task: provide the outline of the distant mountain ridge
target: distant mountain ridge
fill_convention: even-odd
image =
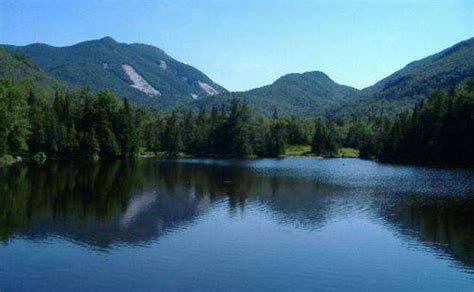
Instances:
[[[463,82],[469,77],[474,75],[474,38],[470,38],[440,52],[419,60],[410,63],[400,70],[379,81],[375,84],[362,90],[359,98],[353,101],[341,104],[338,109],[334,110],[333,115],[338,116],[344,116],[379,113],[380,114],[391,114],[398,113],[411,108],[416,104],[428,96],[433,90],[440,89],[449,89]]]
[[[272,114],[276,108],[281,115],[295,114],[307,116],[321,115],[326,111],[343,102],[354,99],[359,96],[360,91],[354,88],[336,83],[324,73],[319,71],[312,71],[303,73],[293,73],[285,75],[281,77],[271,84],[258,88],[247,91],[239,92],[234,92],[205,98],[194,102],[192,107],[206,108],[224,103],[231,98],[237,98],[246,100],[248,104],[258,112],[265,114]]]
[[[51,77],[44,72],[34,63],[26,57],[6,49],[0,47],[0,77],[6,77],[12,81],[18,83],[27,83],[29,89],[35,89],[36,91],[40,91],[46,94],[54,94],[57,89],[65,89],[68,85]]]
[[[149,45],[119,43],[110,37],[106,37],[101,39],[82,42],[71,46],[58,47],[37,43],[25,46],[3,46],[30,58],[49,75],[77,86],[88,86],[94,89],[110,88],[122,96],[127,96],[136,103],[151,106],[169,106],[180,102],[184,102],[210,95],[226,92],[224,88],[214,82],[202,72],[190,66],[175,60],[160,49]]]
[[[440,87],[455,85],[464,79],[467,74],[474,74],[474,67],[472,63],[474,56],[474,38],[472,38],[461,42],[453,46],[433,55],[427,57],[410,63],[400,70],[379,81],[375,84],[362,90],[365,93],[377,93],[382,94],[396,87],[406,86],[411,79],[417,79],[425,81],[430,78],[437,82]],[[391,94],[392,98],[407,95],[408,89]],[[416,89],[417,93],[422,92],[426,89],[421,87]]]
[[[253,107],[259,112],[266,114],[271,114],[275,108],[285,115],[314,116],[325,116],[335,118],[356,118],[373,115],[386,114],[391,115],[399,113],[411,108],[429,95],[435,89],[449,89],[463,82],[469,77],[474,75],[474,38],[470,38],[433,55],[410,63],[400,70],[381,80],[375,84],[362,90],[339,84],[330,79],[326,74],[316,71],[298,74],[294,73],[285,75],[269,85],[243,92],[237,92],[210,97],[194,102],[195,106],[206,107],[224,102],[230,97],[245,99]]]
[[[65,47],[55,47],[38,43],[25,46],[2,46],[14,51],[13,55],[18,56],[25,55],[24,60],[32,59],[43,78],[48,75],[56,79],[68,82],[71,86],[88,86],[94,89],[112,88],[120,97],[128,96],[135,104],[166,109],[207,109],[227,103],[232,98],[244,99],[256,112],[269,115],[276,109],[283,115],[293,115],[309,117],[322,116],[341,118],[361,117],[371,115],[386,114],[393,115],[411,108],[436,89],[448,89],[463,82],[467,78],[474,75],[474,38],[463,41],[438,53],[410,63],[401,69],[371,86],[361,90],[336,83],[323,72],[317,71],[284,75],[271,84],[250,90],[239,92],[228,92],[200,71],[190,66],[175,60],[160,49],[149,45],[120,43],[109,37],[88,41]],[[0,75],[5,75],[5,70],[0,70]]]
[[[339,102],[356,97],[359,93],[358,89],[336,83],[324,73],[319,71],[312,71],[303,73],[293,73],[285,75],[276,80],[273,84],[255,89],[245,92],[245,95],[270,100],[281,99],[279,100],[293,106],[312,106],[326,107]]]

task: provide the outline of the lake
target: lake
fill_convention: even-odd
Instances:
[[[45,165],[16,165],[0,170],[0,291],[65,290],[166,290],[179,291],[208,290],[233,291],[282,290],[301,291],[305,290],[432,291],[474,291],[474,172],[469,170],[415,167],[385,164],[357,159],[286,158],[281,159],[235,160],[190,159],[172,160],[144,159],[133,161],[67,163],[49,162]]]

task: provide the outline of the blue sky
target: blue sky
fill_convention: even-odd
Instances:
[[[150,44],[160,47],[173,57],[198,68],[218,83],[230,90],[244,90],[268,84],[286,73],[320,70],[326,73],[337,82],[359,88],[368,86],[412,61],[437,52],[460,41],[474,36],[474,1],[375,1],[323,1],[237,0],[205,1],[196,0],[184,1],[96,1],[78,0],[50,1],[42,0],[22,1],[0,0],[0,43],[23,45],[35,42],[41,42],[59,46],[69,45],[85,40],[100,38],[109,35],[121,42],[138,42]]]

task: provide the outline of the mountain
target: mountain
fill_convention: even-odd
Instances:
[[[402,69],[381,80],[375,84],[362,90],[357,89],[335,83],[326,74],[317,71],[298,74],[288,74],[276,80],[273,84],[243,92],[228,93],[206,98],[193,103],[194,107],[208,107],[226,102],[229,98],[234,97],[244,99],[257,111],[268,115],[275,109],[279,110],[281,114],[287,115],[291,114],[312,117],[320,115],[335,118],[354,118],[377,114],[382,114],[394,115],[412,108],[436,89],[449,89],[463,82],[469,77],[474,75],[474,38],[471,38],[433,55],[409,64]]]
[[[474,75],[474,38],[472,38],[461,42],[436,54],[427,57],[409,64],[402,69],[381,80],[375,84],[362,90],[359,98],[353,101],[340,105],[338,109],[332,113],[336,116],[358,116],[373,113],[384,113],[393,114],[401,112],[411,108],[429,95],[433,90],[440,89],[448,89],[463,82],[469,77]]]
[[[358,117],[382,113],[392,115],[410,109],[435,89],[448,89],[462,82],[468,77],[474,75],[474,38],[469,39],[431,56],[411,63],[407,66],[367,88],[360,90],[336,83],[320,71],[286,74],[269,85],[243,92],[228,92],[197,69],[173,59],[160,49],[149,45],[120,43],[108,37],[98,40],[88,41],[66,47],[55,47],[38,43],[25,46],[3,46],[15,51],[7,58],[3,49],[3,62],[7,62],[8,66],[0,66],[0,73],[17,77],[35,75],[33,79],[44,80],[56,78],[67,82],[71,85],[88,86],[94,89],[112,88],[119,96],[129,96],[136,104],[163,108],[196,109],[222,105],[232,98],[244,99],[256,112],[269,115],[277,108],[281,115],[294,115],[310,117],[321,116],[341,118]],[[12,65],[14,61],[21,62],[21,66]]]
[[[45,72],[55,78],[66,81],[72,85],[79,86],[88,86],[94,89],[100,89],[109,88],[113,90],[120,96],[127,96],[133,101],[138,104],[150,106],[161,106],[174,105],[210,95],[226,92],[224,88],[215,83],[203,73],[193,67],[177,61],[158,48],[143,44],[131,44],[119,43],[110,37],[106,37],[101,39],[83,42],[71,46],[57,47],[38,43],[25,46],[4,46],[30,58]]]
[[[0,48],[0,78],[7,78],[17,83],[24,83],[29,88],[33,88],[47,94],[53,94],[56,89],[66,88],[66,84],[49,76],[39,68],[30,60],[24,56],[3,48]]]
[[[193,107],[207,107],[225,102],[230,98],[238,98],[246,100],[248,104],[258,112],[266,114],[271,114],[276,108],[283,115],[288,115],[293,114],[297,115],[312,116],[321,115],[343,103],[356,99],[360,94],[359,90],[348,86],[338,84],[329,78],[325,73],[318,71],[300,73],[295,73],[284,75],[269,85],[247,91],[230,93],[218,95],[214,97],[210,97],[194,102]]]

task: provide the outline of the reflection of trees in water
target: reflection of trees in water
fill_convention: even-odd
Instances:
[[[300,225],[309,228],[316,228],[321,225],[337,200],[337,196],[341,196],[342,187],[336,185],[284,176],[276,173],[270,176],[257,173],[244,165],[234,166],[211,165],[203,163],[191,163],[187,164],[171,162],[167,162],[159,166],[178,173],[177,177],[195,191],[198,196],[208,196],[212,199],[225,196],[228,200],[230,210],[239,209],[244,210],[246,204],[257,203],[264,206],[280,221],[287,224]]]
[[[230,210],[244,209],[246,203],[250,200],[266,205],[285,223],[292,221],[316,225],[324,216],[320,215],[329,209],[322,191],[326,194],[333,192],[332,187],[321,185],[317,187],[288,178],[266,177],[258,175],[246,167],[234,167],[144,160],[137,162],[129,162],[125,161],[75,164],[53,163],[43,166],[16,166],[2,170],[0,196],[0,233],[4,241],[14,235],[36,238],[59,235],[105,248],[113,242],[136,243],[147,241],[158,237],[167,230],[192,221],[216,200],[227,198]]]
[[[157,237],[167,229],[182,222],[189,221],[202,210],[206,208],[207,200],[199,199],[179,182],[180,172],[173,168],[161,168],[158,163],[144,163],[124,161],[88,163],[73,165],[55,163],[44,166],[18,166],[2,170],[0,197],[0,232],[2,240],[8,240],[13,234],[34,238],[46,237],[52,235],[59,235],[102,247],[106,247],[113,242],[136,243]]]
[[[58,220],[66,218],[73,219],[78,222],[86,221],[92,218],[105,222],[111,219],[116,210],[120,210],[125,206],[134,181],[133,166],[126,162],[120,162],[111,163],[86,163],[78,167],[65,164],[53,163],[46,166],[38,166],[32,165],[28,167],[21,165],[15,166],[1,170],[0,188],[0,234],[3,239],[7,239],[18,230],[25,228],[41,218],[47,218],[53,220]]]
[[[352,213],[354,208],[370,208],[381,215],[391,226],[395,226],[404,233],[443,251],[468,266],[474,266],[474,196],[444,197],[390,195],[386,190],[383,196],[371,196],[356,189],[345,189],[340,186],[311,179],[286,176],[284,172],[258,172],[242,164],[235,165],[199,163],[182,163],[170,161],[141,160],[137,162],[124,161],[74,164],[53,163],[43,166],[26,166],[18,165],[0,170],[0,238],[6,241],[12,236],[17,235],[33,238],[42,238],[55,235],[73,239],[91,245],[106,248],[113,243],[142,244],[160,237],[165,232],[190,224],[216,201],[227,200],[230,211],[245,210],[247,204],[255,204],[281,223],[308,229],[319,228],[336,214]]]
[[[442,196],[436,197],[421,195],[393,195],[388,199],[377,201],[375,208],[390,225],[396,227],[398,231],[405,236],[415,239],[428,246],[451,256],[456,260],[467,266],[474,267],[474,196]]]
[[[276,219],[283,223],[302,227],[307,230],[320,228],[329,219],[332,209],[341,202],[340,198],[344,196],[342,188],[335,185],[318,182],[309,182],[305,180],[299,180],[288,177],[274,177],[269,179],[268,188],[256,198],[262,203],[266,205]]]

